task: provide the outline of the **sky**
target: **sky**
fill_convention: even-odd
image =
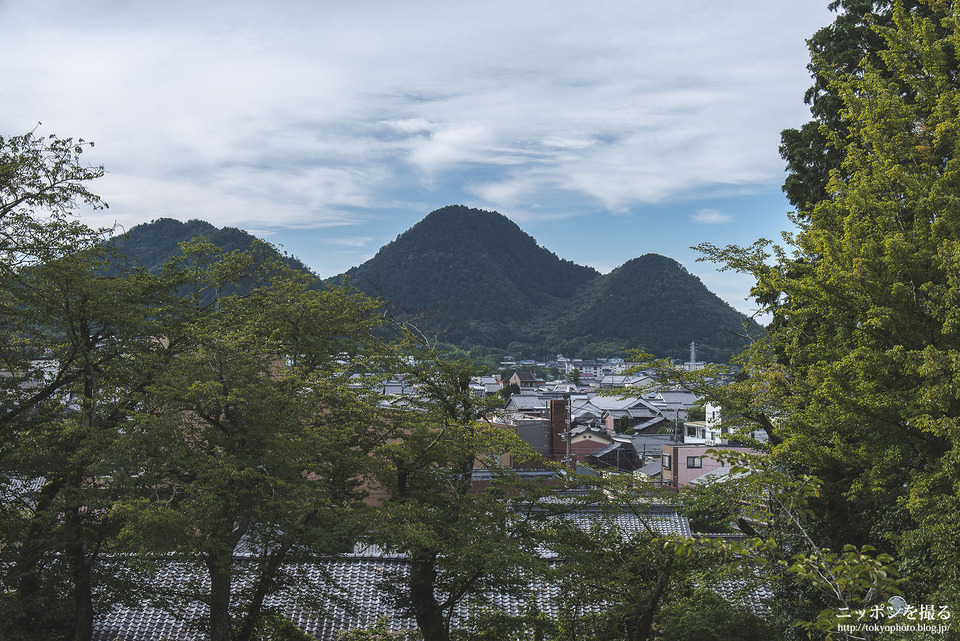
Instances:
[[[0,136],[36,132],[95,141],[83,158],[108,172],[91,187],[110,205],[107,211],[79,213],[90,226],[131,226],[164,217],[238,227],[269,240],[328,278],[363,262],[434,209],[455,203],[501,212],[558,256],[605,272],[648,252],[676,259],[734,307],[750,313],[749,280],[698,260],[697,243],[746,244],[790,230],[782,187],[785,165],[778,152],[780,131],[810,119],[802,94],[810,84],[806,39],[833,20],[824,0],[513,0],[461,1],[310,0],[0,0]]]

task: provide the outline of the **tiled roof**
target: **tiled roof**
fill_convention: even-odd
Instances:
[[[558,517],[587,531],[596,525],[606,530],[615,530],[625,539],[652,534],[659,536],[689,537],[693,535],[687,518],[679,514],[677,506],[665,504],[649,504],[641,506],[625,506],[615,509],[585,506]],[[544,556],[549,558],[556,556],[549,552],[544,552]]]
[[[508,403],[508,407],[514,407],[519,410],[530,409],[536,409],[541,410],[547,407],[546,399],[540,397],[532,394],[513,394]]]
[[[409,571],[409,562],[400,554],[381,554],[372,546],[360,553],[300,563],[286,568],[294,579],[279,593],[267,598],[265,607],[282,614],[300,629],[321,641],[335,641],[342,630],[373,626],[383,617],[391,631],[415,630],[415,622],[407,613],[395,608],[385,587],[391,580],[402,579]],[[176,615],[145,601],[135,606],[118,606],[96,620],[93,641],[201,641],[207,637],[197,624],[206,613],[206,605],[184,598],[176,606]],[[660,535],[693,537],[686,519],[679,514],[675,506],[649,505],[641,511],[625,508],[613,511],[587,508],[580,508],[561,517],[585,529],[597,524],[615,529],[625,538],[654,532]],[[513,616],[521,615],[532,602],[547,616],[556,620],[565,604],[560,586],[537,579],[531,579],[529,587],[519,595],[498,593],[487,595],[483,603],[462,603],[453,614],[454,621],[463,621],[482,607],[490,607]],[[151,581],[157,589],[173,594],[187,586],[205,589],[205,574],[196,564],[182,560],[161,560]],[[768,612],[769,589],[749,587],[742,580],[728,579],[710,587],[729,600],[746,604],[756,612]],[[581,605],[581,614],[600,612],[603,603]],[[238,566],[252,561],[250,557],[235,559]],[[546,557],[558,562],[557,556],[546,553]]]
[[[321,641],[336,641],[339,631],[372,626],[383,617],[392,632],[416,629],[415,621],[392,605],[391,599],[384,587],[391,579],[402,578],[409,572],[409,562],[401,557],[366,557],[349,555],[341,558],[299,564],[296,568],[298,584],[266,599],[265,607],[281,613],[299,628]],[[201,641],[207,637],[197,624],[207,611],[205,605],[195,601],[181,604],[175,615],[144,602],[136,607],[117,606],[95,623],[93,641]],[[454,610],[453,621],[464,621],[476,610],[485,605],[511,616],[522,615],[532,598],[539,610],[549,617],[557,618],[562,602],[560,586],[537,580],[521,595],[499,593],[487,595],[484,603],[463,603]],[[153,580],[157,588],[173,589],[196,581],[200,573],[194,564],[174,560],[162,563]],[[337,586],[328,588],[328,596],[316,607],[304,602],[300,593],[306,584],[316,587],[326,585],[327,577]],[[601,607],[597,605],[585,608],[585,612],[597,612]]]
[[[656,476],[662,474],[662,459],[658,458],[638,469],[638,473],[648,476]]]

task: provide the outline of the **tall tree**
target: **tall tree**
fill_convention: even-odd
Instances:
[[[960,191],[960,79],[957,75],[960,10],[954,2],[895,3],[887,26],[880,20],[871,27],[881,43],[873,55],[864,55],[855,70],[840,64],[824,64],[820,70],[825,86],[838,97],[842,129],[823,128],[829,146],[839,154],[839,166],[831,168],[825,194],[809,201],[804,218],[788,249],[770,250],[770,243],[761,240],[752,247],[705,248],[710,256],[756,277],[755,297],[774,318],[767,336],[751,350],[739,388],[754,407],[764,406],[766,425],[780,442],[773,452],[784,463],[818,475],[824,482],[821,502],[832,516],[818,525],[830,548],[846,542],[898,553],[903,566],[907,601],[957,606],[960,583],[955,545],[959,510],[956,498],[959,400],[955,378],[960,349],[957,318],[960,216],[957,196]]]
[[[263,621],[265,599],[288,582],[290,565],[302,556],[341,552],[356,533],[357,519],[349,514],[362,497],[361,473],[368,461],[364,444],[377,404],[365,387],[354,385],[351,374],[377,367],[376,340],[372,334],[380,319],[374,302],[341,289],[323,290],[313,278],[248,253],[223,254],[204,240],[186,246],[183,258],[170,269],[181,276],[182,310],[171,331],[186,338],[187,346],[149,388],[144,407],[130,435],[129,448],[137,454],[129,478],[139,480],[150,496],[129,503],[120,513],[126,518],[125,541],[136,542],[142,551],[177,551],[196,561],[209,579],[209,591],[185,596],[203,600],[210,609],[206,626],[213,641],[252,640]]]
[[[783,188],[788,199],[801,217],[807,215],[811,207],[828,196],[828,185],[831,171],[840,171],[843,158],[842,149],[828,142],[829,137],[837,135],[842,138],[847,134],[847,124],[841,116],[842,100],[835,86],[830,85],[829,75],[833,73],[855,73],[864,58],[874,55],[885,47],[885,42],[873,26],[891,24],[893,12],[891,0],[834,0],[828,7],[838,15],[833,23],[820,29],[808,41],[811,57],[808,67],[815,83],[804,94],[804,101],[809,105],[813,120],[796,129],[782,131],[780,152],[787,165],[788,175]],[[914,0],[908,0],[907,6],[916,7],[920,4]]]
[[[18,383],[9,393],[21,392],[8,413],[17,417],[9,423],[11,439],[0,457],[0,468],[5,484],[3,557],[11,565],[3,580],[16,604],[4,619],[11,628],[8,634],[53,636],[54,632],[44,621],[61,631],[72,630],[72,639],[90,639],[94,616],[94,587],[105,576],[97,573],[99,552],[109,548],[115,526],[106,515],[116,497],[108,458],[104,455],[123,431],[147,384],[163,361],[165,349],[153,340],[155,307],[162,304],[163,292],[158,280],[140,272],[121,275],[122,266],[105,253],[89,250],[7,274],[8,292],[17,302],[17,313],[1,322],[4,334],[19,347],[24,369],[10,371],[8,378]],[[59,595],[69,595],[67,603],[59,603]]]
[[[418,350],[407,370],[420,392],[420,397],[403,402],[388,413],[389,422],[380,445],[373,452],[373,478],[383,492],[382,503],[369,536],[379,545],[408,555],[411,571],[394,586],[397,603],[412,614],[425,641],[449,641],[456,608],[470,599],[481,601],[492,592],[522,589],[523,569],[538,563],[531,524],[516,511],[510,499],[518,497],[525,487],[509,467],[510,454],[529,461],[536,456],[513,434],[483,420],[489,407],[468,388],[473,371],[469,363],[444,361],[429,351]],[[479,487],[474,485],[474,473],[483,474],[486,480]]]
[[[107,253],[91,249],[102,237],[70,216],[78,206],[105,207],[100,198],[89,190],[88,183],[103,174],[103,168],[86,166],[80,157],[93,143],[31,134],[0,139],[0,416],[0,512],[4,571],[0,621],[4,635],[13,638],[62,636],[88,640],[92,631],[95,586],[103,592],[102,574],[97,574],[97,554],[103,549],[110,525],[103,516],[110,502],[97,452],[109,444],[132,407],[133,392],[152,369],[145,361],[150,311],[159,291],[152,280],[129,274],[130,278],[117,278],[125,268]]]

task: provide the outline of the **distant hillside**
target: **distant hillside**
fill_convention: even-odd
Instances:
[[[676,261],[655,254],[633,259],[606,275],[555,256],[502,214],[452,205],[433,212],[383,248],[372,259],[327,282],[347,282],[370,295],[383,298],[397,316],[413,320],[422,330],[435,334],[440,341],[478,358],[503,354],[545,359],[557,354],[585,358],[621,355],[627,349],[642,349],[656,355],[687,359],[690,341],[696,341],[698,358],[723,363],[743,347],[742,331],[747,319],[717,297]],[[161,219],[131,228],[128,233],[111,241],[120,251],[151,271],[158,271],[166,259],[180,252],[177,243],[201,236],[227,251],[250,248],[256,237],[234,227],[217,228],[205,221]],[[289,263],[308,272],[300,261],[284,256]]]
[[[559,353],[587,358],[637,347],[660,356],[687,358],[691,341],[696,341],[700,358],[723,362],[743,347],[742,330],[748,320],[716,296],[676,261],[653,254],[634,259],[607,275],[556,257],[502,214],[452,205],[433,212],[366,262],[343,275],[357,288],[390,301],[402,313],[420,316],[421,327],[438,332],[439,339],[468,351],[500,350],[544,358]]]
[[[563,304],[575,297],[578,291],[600,275],[595,270],[561,259],[543,247],[511,221],[500,214],[459,206],[450,206],[435,211],[379,251],[375,257],[345,274],[352,285],[374,296],[382,296],[397,306],[401,312],[412,315],[424,315],[431,328],[443,331],[442,340],[455,344],[480,345],[504,348],[533,331],[546,319],[559,313]]]
[[[151,272],[158,273],[165,261],[171,257],[179,254],[179,243],[202,237],[227,252],[249,249],[257,238],[245,231],[231,227],[218,228],[207,222],[195,219],[185,222],[167,218],[161,218],[151,222],[134,226],[127,233],[115,238],[110,241],[120,252]],[[309,271],[307,267],[297,259],[286,256],[281,257],[293,266],[304,271]]]
[[[732,351],[743,345],[736,333],[742,333],[747,319],[707,289],[699,279],[674,260],[657,254],[648,254],[629,261],[601,278],[578,299],[574,306],[576,313],[561,323],[558,333],[568,339],[579,337],[583,340],[620,341],[658,354],[687,358],[691,341],[697,342],[698,360],[726,362]]]

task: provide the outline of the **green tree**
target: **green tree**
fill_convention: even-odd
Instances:
[[[780,637],[774,628],[746,606],[731,603],[716,593],[704,588],[692,590],[690,595],[676,600],[663,608],[659,618],[657,638],[663,641],[771,641]]]
[[[389,415],[389,431],[383,435],[382,444],[373,451],[373,477],[385,496],[369,535],[376,544],[406,554],[410,561],[410,574],[392,585],[396,602],[412,614],[425,641],[449,641],[454,608],[466,600],[482,603],[491,592],[517,591],[523,588],[522,570],[538,563],[530,522],[522,519],[508,498],[518,495],[523,487],[502,457],[512,454],[522,460],[532,460],[537,456],[512,433],[483,421],[489,407],[468,389],[474,370],[468,363],[444,361],[429,351],[417,350],[410,375],[421,391],[421,396],[395,408]],[[484,472],[490,479],[488,488],[473,487],[473,472]]]
[[[85,166],[80,155],[94,143],[68,138],[62,139],[52,135],[43,137],[32,133],[6,138],[0,136],[0,269],[9,270],[72,252],[95,239],[97,235],[69,215],[81,204],[97,208],[106,206],[100,197],[89,191],[87,183],[104,175],[103,167]]]
[[[0,371],[0,493],[0,561],[4,566],[0,604],[0,630],[5,638],[91,638],[96,595],[112,595],[110,573],[100,571],[98,555],[110,547],[115,526],[105,515],[117,494],[100,453],[108,448],[137,402],[138,390],[153,373],[152,362],[159,350],[149,341],[152,314],[163,293],[155,280],[133,273],[108,252],[93,248],[102,237],[70,216],[77,206],[105,207],[100,198],[88,190],[88,183],[103,174],[103,168],[83,165],[80,155],[93,144],[32,133],[0,140]]]
[[[957,77],[960,16],[955,2],[894,3],[889,26],[879,19],[871,26],[881,43],[874,55],[863,56],[855,69],[825,60],[819,69],[823,82],[838,98],[837,114],[843,129],[820,128],[840,162],[830,172],[825,194],[809,202],[796,234],[787,237],[788,249],[773,248],[764,240],[751,247],[705,248],[709,256],[756,277],[755,298],[774,318],[768,333],[745,357],[744,378],[735,385],[742,419],[764,427],[774,438],[776,459],[802,473],[813,473],[824,481],[819,503],[831,517],[813,525],[830,549],[869,545],[901,557],[906,600],[959,607],[956,546],[942,544],[957,539],[960,508],[956,499],[959,399],[955,382],[960,344],[957,318],[960,221],[957,198],[960,181],[960,88]]]
[[[4,545],[0,554],[10,566],[4,577],[5,594],[14,603],[1,602],[12,609],[3,619],[10,635],[53,636],[53,628],[73,630],[72,639],[89,639],[92,634],[95,588],[102,594],[109,574],[98,570],[98,554],[111,549],[117,525],[106,515],[121,491],[113,475],[109,457],[105,455],[120,436],[140,400],[142,392],[166,358],[166,349],[153,340],[156,308],[165,295],[157,279],[141,273],[120,273],[124,268],[107,253],[89,250],[8,273],[8,293],[17,302],[18,314],[4,317],[2,331],[21,352],[6,362],[18,361],[27,369],[10,371],[10,377],[19,382],[11,392],[11,446],[3,449],[0,464],[8,499],[2,509]],[[68,595],[62,604],[59,595]]]
[[[248,252],[224,255],[207,242],[184,245],[184,256],[167,270],[180,279],[181,307],[172,317],[170,331],[184,337],[185,347],[148,389],[148,396],[127,444],[138,466],[130,470],[130,478],[141,482],[145,495],[116,511],[125,521],[125,541],[144,552],[175,551],[194,559],[210,579],[209,591],[188,596],[201,599],[210,607],[207,625],[211,640],[249,641],[263,622],[265,599],[284,585],[292,562],[305,555],[334,554],[347,549],[359,526],[354,510],[363,497],[361,473],[367,463],[366,432],[375,422],[376,397],[364,387],[353,385],[350,374],[377,366],[373,331],[381,320],[375,303],[342,289],[319,289],[314,279],[274,261],[262,262]],[[236,559],[241,546],[249,552],[247,562]]]
[[[788,175],[783,188],[785,194],[800,216],[805,216],[815,204],[829,197],[828,184],[832,172],[842,172],[843,151],[829,141],[830,136],[844,138],[848,132],[847,124],[841,114],[843,103],[836,86],[830,83],[830,75],[838,72],[849,74],[856,73],[863,58],[874,56],[886,46],[885,40],[874,27],[878,25],[890,26],[893,19],[893,2],[889,0],[835,0],[828,5],[838,15],[833,23],[817,31],[808,42],[812,57],[808,67],[815,83],[805,92],[804,101],[809,105],[813,119],[799,128],[784,130],[781,135],[780,154],[787,163]],[[923,8],[923,3],[909,0],[902,5],[915,10]]]

